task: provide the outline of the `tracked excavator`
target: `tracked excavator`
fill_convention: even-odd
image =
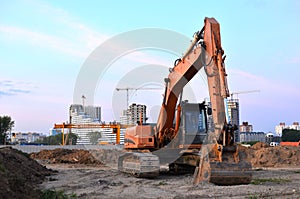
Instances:
[[[236,126],[232,125],[227,121],[225,108],[226,98],[230,96],[227,84],[227,75],[225,69],[225,56],[221,45],[220,26],[218,22],[213,18],[205,18],[204,22],[204,26],[200,31],[196,32],[190,46],[181,58],[177,59],[172,67],[168,76],[165,80],[165,90],[162,104],[158,119],[156,124],[142,124],[126,129],[125,135],[124,148],[128,151],[119,157],[118,164],[118,169],[122,172],[129,173],[138,177],[155,177],[159,175],[161,165],[169,165],[169,172],[179,173],[194,172],[194,184],[198,184],[204,182],[213,183],[219,185],[233,185],[246,184],[250,183],[252,177],[251,168],[251,164],[244,159],[245,154],[234,141],[234,133]],[[190,103],[182,100],[182,93],[185,86],[203,67],[206,73],[210,99],[209,103],[204,102],[200,103]]]

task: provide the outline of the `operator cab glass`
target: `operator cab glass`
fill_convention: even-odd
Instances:
[[[202,104],[194,103],[183,103],[182,106],[182,114],[181,127],[184,144],[201,144],[206,136],[207,134],[207,122],[206,107],[203,102]]]

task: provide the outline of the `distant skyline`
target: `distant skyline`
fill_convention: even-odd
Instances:
[[[192,39],[192,34],[201,28],[205,17],[213,17],[217,19],[221,27],[222,46],[227,56],[226,61],[229,88],[231,92],[254,90],[261,90],[257,93],[251,93],[238,95],[240,102],[240,122],[247,121],[252,124],[254,131],[275,132],[275,126],[282,122],[289,124],[300,121],[300,83],[299,79],[300,69],[300,38],[297,34],[300,30],[300,1],[271,0],[211,1],[204,1],[188,0],[183,2],[174,0],[158,1],[160,0],[142,1],[135,0],[127,1],[64,1],[13,0],[0,2],[0,63],[1,67],[0,80],[0,115],[10,115],[15,122],[14,131],[47,133],[54,124],[68,121],[68,111],[71,104],[80,103],[81,99],[73,102],[73,94],[77,77],[88,56],[101,44],[114,36],[133,30],[152,27],[174,31]],[[175,59],[179,56],[165,52],[160,52],[148,50],[131,52],[112,63],[98,84],[97,90],[94,99],[86,99],[87,106],[93,101],[94,105],[102,107],[102,120],[109,122],[118,119],[119,115],[115,115],[112,110],[112,99],[115,94],[115,89],[121,81],[123,77],[138,66],[154,64],[166,67],[166,75],[168,67],[172,67]],[[149,92],[143,91],[130,92],[130,103],[138,103],[147,105],[156,110],[160,104],[162,91],[150,91],[153,97],[149,99]],[[126,91],[118,94],[123,99],[119,109],[125,108],[126,98]],[[190,85],[196,87],[204,81],[200,78]],[[203,98],[197,94],[197,100]],[[155,114],[150,118],[155,121]],[[187,49],[183,48],[182,53]]]

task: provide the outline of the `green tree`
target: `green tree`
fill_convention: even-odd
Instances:
[[[299,130],[289,129],[284,129],[282,132],[282,141],[285,142],[298,142],[300,139],[300,132]]]
[[[14,127],[14,120],[13,122],[10,116],[0,116],[0,143],[5,144],[6,144],[7,132],[12,130],[11,129]]]
[[[56,134],[58,135],[48,136],[42,139],[36,140],[36,144],[37,143],[48,145],[61,145],[62,143],[62,134]],[[77,135],[73,133],[69,133],[68,138],[68,142],[67,140],[66,145],[73,144],[71,145],[76,145],[76,144],[78,137]],[[66,133],[64,136],[65,140],[66,138]],[[70,139],[71,143],[69,141]]]
[[[90,132],[89,134],[90,142],[93,144],[98,144],[99,140],[98,142],[99,138],[101,138],[102,137],[101,132],[97,131],[93,132]]]

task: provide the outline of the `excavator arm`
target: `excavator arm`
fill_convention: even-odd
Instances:
[[[158,146],[161,148],[176,136],[180,120],[180,103],[177,107],[177,112],[175,130],[173,127],[173,123],[175,116],[176,105],[180,94],[182,93],[183,88],[197,73],[200,69],[204,67],[207,74],[209,91],[215,128],[214,139],[219,140],[219,138],[222,133],[223,127],[227,124],[226,119],[224,101],[225,98],[229,97],[229,93],[227,83],[224,60],[225,61],[224,52],[221,46],[220,28],[218,22],[213,18],[205,18],[204,23],[204,27],[199,31],[194,34],[194,38],[190,46],[182,58],[177,61],[174,67],[170,69],[170,75],[165,79],[166,87],[164,97],[158,120],[156,129],[157,133]],[[225,145],[225,139],[220,139],[223,140]]]
[[[176,60],[174,68],[170,68],[170,72],[169,76],[165,80],[165,90],[163,102],[161,108],[156,127],[157,142],[158,148],[161,148],[172,140],[176,136],[178,129],[180,121],[180,115],[181,107],[179,103],[177,107],[177,112],[175,130],[173,127],[174,118],[175,118],[176,105],[179,97],[182,93],[184,87],[197,73],[203,66],[203,60],[202,53],[204,53],[202,47],[197,42],[202,38],[203,28],[202,31],[194,33],[194,38],[190,46],[187,51],[182,57],[181,59]]]

